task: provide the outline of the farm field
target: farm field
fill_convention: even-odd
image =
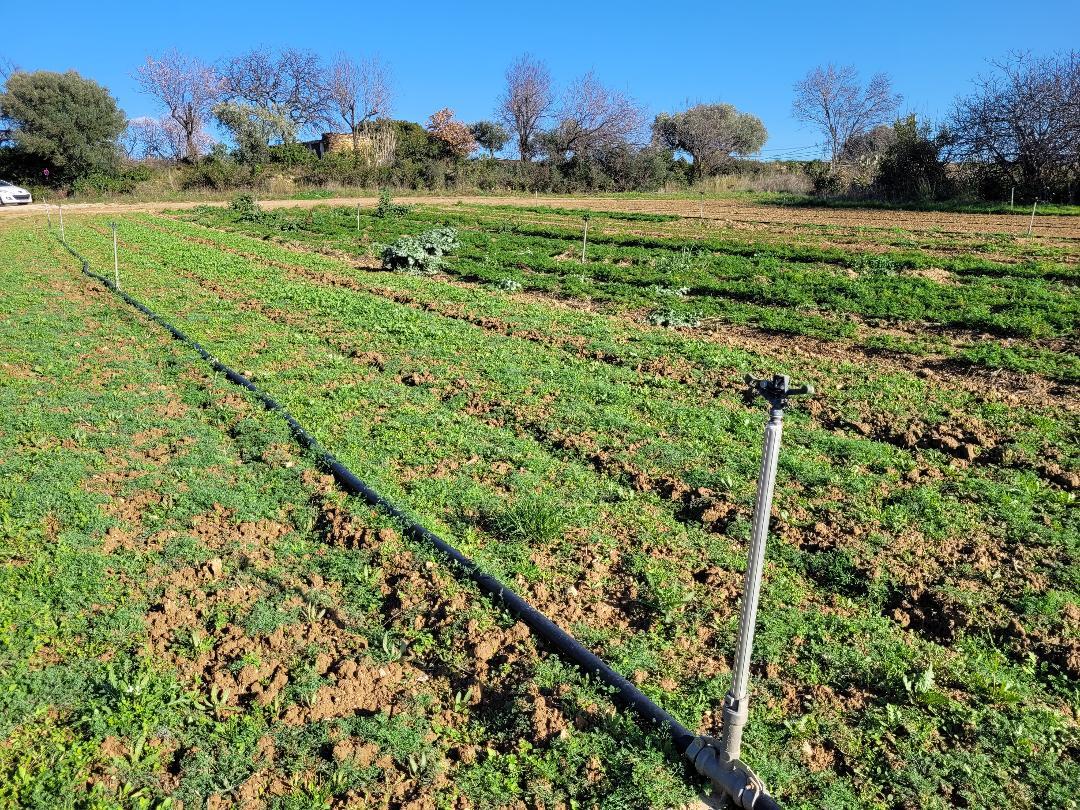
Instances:
[[[511,585],[695,731],[716,733],[731,660],[765,407],[742,402],[742,374],[786,373],[819,391],[789,410],[756,641],[745,755],[785,808],[1075,807],[1080,782],[1080,527],[1077,522],[1080,232],[1070,217],[1039,217],[1034,237],[1013,231],[1014,217],[778,208],[771,218],[696,216],[698,201],[570,200],[532,204],[431,199],[385,215],[351,205],[269,210],[214,207],[118,215],[122,286],[273,395],[357,474]],[[662,740],[645,734],[603,694],[371,509],[336,492],[279,421],[88,277],[37,217],[0,221],[4,441],[0,523],[0,800],[14,806],[183,807],[683,807],[704,789]],[[379,270],[379,246],[439,225],[456,227],[462,244],[436,276]],[[112,267],[111,216],[87,210],[66,220],[68,242],[105,275]],[[582,206],[593,208],[582,262]]]

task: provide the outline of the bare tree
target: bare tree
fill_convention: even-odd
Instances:
[[[159,119],[148,117],[142,117],[130,120],[121,140],[127,154],[133,158],[148,158],[173,161],[182,159],[189,147],[187,134],[177,122],[169,116],[164,116]],[[195,136],[195,146],[199,154],[205,153],[212,144],[211,138],[201,129]]]
[[[292,142],[299,131],[314,127],[328,119],[329,95],[323,80],[323,70],[318,56],[311,51],[295,49],[285,49],[277,53],[262,49],[256,49],[227,61],[220,71],[224,96],[227,101],[249,109],[262,120],[288,122],[288,126],[281,126],[276,134],[285,143]]]
[[[629,95],[603,86],[590,71],[569,86],[561,102],[557,115],[559,123],[549,136],[549,147],[564,157],[569,154],[581,155],[599,153],[624,143],[643,128],[645,112]]]
[[[697,104],[683,112],[673,115],[659,114],[653,122],[653,143],[672,150],[680,150],[692,155],[695,176],[699,179],[715,173],[726,164],[731,164],[734,155],[747,155],[758,151],[766,142],[767,134],[763,121],[751,114],[740,112],[730,104]]]
[[[548,114],[554,102],[551,78],[546,64],[525,53],[506,72],[507,87],[498,104],[497,114],[503,124],[510,130],[517,142],[519,156],[522,161],[530,161],[535,154],[538,146],[537,141],[541,123]]]
[[[795,85],[795,97],[792,109],[794,117],[798,120],[816,125],[826,137],[830,150],[830,158],[835,167],[841,155],[844,144],[852,137],[866,132],[877,124],[887,123],[899,106],[902,97],[893,93],[888,75],[881,73],[875,74],[864,88],[859,83],[856,67],[829,65],[810,70],[803,80]]]
[[[168,110],[168,116],[182,134],[183,147],[178,157],[191,161],[196,160],[200,153],[200,144],[205,141],[204,126],[221,91],[219,80],[213,69],[196,58],[186,56],[175,50],[169,50],[159,60],[149,56],[135,74],[143,91],[157,99]]]
[[[1025,52],[1012,53],[1006,60],[992,63],[997,73],[977,78],[973,95],[957,100],[949,130],[953,140],[952,157],[982,167],[983,171],[995,174],[1001,184],[1017,186],[1029,199],[1055,187],[1071,189],[1071,184],[1080,180],[1080,52],[1074,51],[1057,56],[1036,58]]]
[[[326,88],[330,107],[336,117],[342,121],[352,134],[354,154],[359,150],[360,130],[374,119],[387,117],[392,106],[392,94],[388,68],[375,57],[356,61],[341,53],[330,67]]]

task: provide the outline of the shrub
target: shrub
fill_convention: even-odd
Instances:
[[[374,212],[374,216],[382,218],[395,218],[407,215],[410,209],[407,205],[394,203],[391,196],[389,189],[385,188],[380,190],[379,202]]]
[[[457,230],[451,227],[440,227],[428,231],[418,236],[408,235],[402,236],[392,244],[385,247],[382,252],[382,264],[385,269],[408,272],[415,274],[432,274],[438,270],[445,255],[457,249],[459,245]]]
[[[806,172],[811,181],[813,194],[820,196],[833,196],[839,194],[843,189],[842,179],[829,163],[822,161],[812,161],[806,165]]]
[[[236,195],[230,206],[231,210],[237,214],[237,220],[244,222],[261,222],[265,217],[265,213],[258,205],[252,196],[247,194]]]
[[[885,150],[879,167],[876,182],[885,199],[907,201],[945,199],[952,191],[945,162],[941,157],[942,151],[948,144],[949,135],[944,131],[932,136],[928,123],[920,123],[913,114],[894,123],[892,128],[894,135],[892,141]]]
[[[250,182],[253,178],[250,168],[245,166],[230,158],[208,157],[195,165],[185,168],[181,180],[181,184],[184,189],[207,188],[219,191],[237,187]]]
[[[118,173],[94,172],[74,181],[72,189],[76,194],[85,195],[116,194],[128,194],[134,192],[139,178],[126,172]]]
[[[289,143],[270,146],[269,151],[270,162],[288,167],[300,166],[313,163],[319,158],[312,150],[299,143]]]

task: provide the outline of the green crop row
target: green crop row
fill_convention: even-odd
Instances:
[[[721,673],[734,631],[734,601],[757,459],[761,414],[743,407],[732,394],[710,397],[683,381],[572,353],[527,335],[505,334],[365,290],[302,275],[129,220],[122,224],[125,288],[146,300],[233,366],[249,372],[354,469],[522,589],[627,674],[641,673],[646,690],[694,726],[702,722],[726,688]],[[792,806],[949,806],[957,796],[975,805],[1013,796],[1019,807],[1042,791],[1070,785],[1060,755],[1075,745],[1075,729],[1060,708],[1076,699],[1058,663],[1007,634],[1013,616],[1034,639],[1067,633],[1053,606],[1077,601],[1076,530],[1065,493],[1009,467],[956,468],[936,452],[912,452],[821,427],[794,412],[784,453],[776,534],[760,625],[760,709],[749,732],[754,762]],[[619,357],[653,354],[669,335],[623,343],[603,317],[573,317],[552,306],[553,335],[581,328],[584,339],[618,342]],[[262,248],[279,263],[327,270],[324,258],[224,235],[253,253]],[[100,266],[110,255],[99,227],[68,229],[75,245]],[[523,322],[544,313],[504,302],[491,304]],[[338,262],[330,268],[380,287],[390,283]],[[412,290],[442,291],[446,282],[410,278]],[[1024,573],[1002,582],[999,566],[1006,556]],[[733,352],[722,361],[729,370],[749,355]],[[825,757],[824,768],[812,768],[805,749]],[[953,626],[937,627],[933,613],[940,610]]]
[[[850,253],[835,249],[735,243],[721,240],[647,237],[604,232],[602,224],[594,225],[585,263],[580,262],[581,232],[555,226],[522,223],[509,215],[500,225],[466,211],[412,211],[406,219],[361,218],[361,233],[357,234],[355,212],[336,208],[302,214],[277,212],[275,221],[258,225],[231,222],[229,215],[209,209],[195,216],[199,221],[265,235],[284,234],[291,241],[363,255],[402,232],[417,233],[436,220],[464,228],[462,253],[447,264],[446,271],[467,282],[520,285],[523,289],[630,312],[651,311],[673,323],[734,323],[789,334],[845,341],[881,348],[880,329],[907,329],[909,337],[889,344],[894,352],[943,353],[958,361],[1025,373],[1034,372],[1069,381],[1080,379],[1080,359],[1046,341],[1075,335],[1077,308],[1072,265],[1001,265],[959,256],[946,261],[918,253]],[[952,275],[948,283],[919,274],[932,268]],[[957,343],[944,337],[950,329],[973,333]]]

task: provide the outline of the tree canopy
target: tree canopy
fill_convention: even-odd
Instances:
[[[48,168],[53,182],[69,180],[97,171],[109,171],[117,165],[120,149],[118,141],[126,126],[126,118],[114,99],[104,87],[71,71],[64,73],[37,71],[14,73],[6,80],[4,93],[0,93],[0,116],[10,122],[16,153],[22,163],[35,175]]]
[[[740,112],[730,104],[700,104],[674,115],[659,114],[653,122],[653,143],[674,151],[684,151],[693,158],[695,175],[699,178],[714,174],[735,156],[745,156],[760,150],[767,138],[765,126],[758,117]]]
[[[509,141],[510,135],[504,127],[496,122],[484,120],[472,124],[470,128],[473,137],[479,147],[488,151],[489,157],[493,157],[495,153],[501,150]]]
[[[996,193],[1003,193],[1013,185],[1028,199],[1067,189],[1069,184],[1080,182],[1080,50],[1043,59],[1021,52],[994,63],[995,71],[976,80],[974,93],[958,100],[950,122],[950,131],[955,143],[953,157],[979,167],[990,183],[998,186]]]

